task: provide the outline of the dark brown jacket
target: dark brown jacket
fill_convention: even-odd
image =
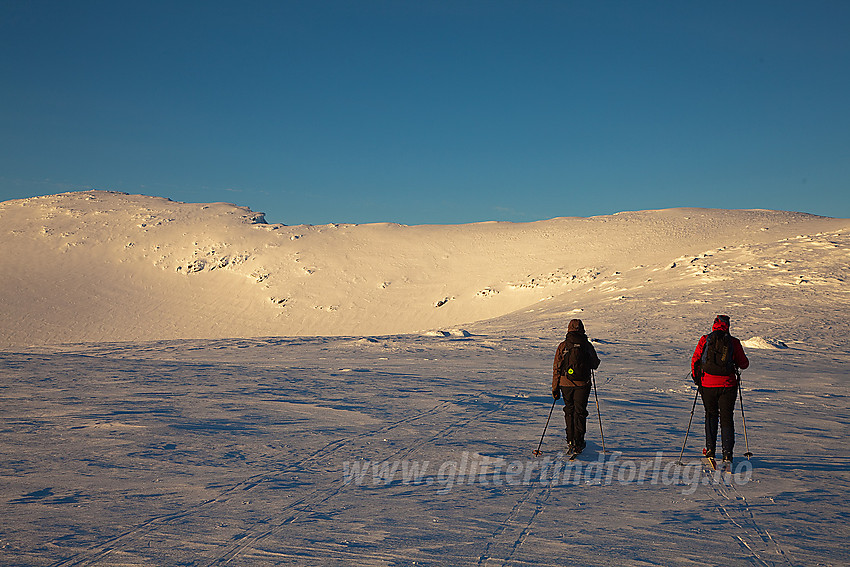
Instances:
[[[553,368],[552,390],[554,391],[561,386],[566,387],[582,387],[587,385],[587,382],[591,380],[591,374],[589,369],[583,376],[571,376],[561,373],[561,368],[568,346],[575,344],[579,344],[581,348],[585,349],[590,361],[590,367],[594,370],[599,367],[600,361],[596,352],[593,346],[588,339],[585,333],[578,331],[571,331],[567,333],[565,340],[558,345],[554,359]]]

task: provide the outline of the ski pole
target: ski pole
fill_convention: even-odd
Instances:
[[[546,430],[556,403],[558,399],[554,399],[547,418],[546,423],[544,427],[543,433],[541,436],[537,449],[532,452],[536,456],[540,455],[540,448],[544,439]]]
[[[742,416],[742,421],[744,430],[746,451],[744,455],[748,460],[753,456],[749,449],[745,415],[744,411],[743,402],[742,392],[741,375],[740,370],[736,369],[736,373],[738,378],[738,383],[740,404]]]
[[[679,459],[676,464],[683,465],[682,459],[687,441],[694,414],[697,401],[700,394],[700,387],[698,384],[696,394],[694,400],[686,433],[682,448]]]
[[[592,382],[596,404],[600,428],[600,433],[602,444],[602,453],[606,453],[604,438],[599,402],[597,393],[596,389],[595,378],[595,372],[591,369]]]

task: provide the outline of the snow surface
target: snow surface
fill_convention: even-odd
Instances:
[[[517,224],[487,223],[457,226],[346,225],[290,226],[264,224],[261,214],[229,204],[186,204],[150,197],[91,191],[0,203],[0,433],[0,551],[3,565],[745,565],[847,565],[849,462],[843,451],[848,432],[848,220],[785,212],[676,209]],[[696,394],[687,372],[693,347],[718,312],[727,313],[752,362],[742,379],[747,435],[736,407],[739,458],[748,444],[755,456],[724,476],[709,475],[700,464],[703,419],[697,404],[681,466],[676,466]],[[570,318],[582,317],[602,359],[596,382],[606,453],[592,396],[587,451],[573,464],[560,455],[563,420],[559,408],[553,413],[539,458],[533,456],[552,404],[549,390],[553,352]]]

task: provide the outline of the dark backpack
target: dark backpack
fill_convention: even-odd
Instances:
[[[575,381],[585,381],[589,375],[591,368],[589,355],[582,342],[572,342],[568,340],[566,346],[561,364],[561,374]]]
[[[705,373],[717,376],[731,376],[735,374],[735,366],[734,362],[732,340],[730,335],[726,332],[722,330],[715,330],[706,336],[706,340],[701,359],[701,371]]]

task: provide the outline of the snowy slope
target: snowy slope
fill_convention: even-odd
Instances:
[[[535,308],[559,324],[565,310],[604,306],[612,322],[646,314],[637,304],[678,312],[679,316],[730,309],[773,322],[757,310],[777,310],[782,321],[790,319],[787,309],[810,308],[808,295],[823,296],[827,311],[796,314],[835,322],[833,300],[845,301],[848,251],[847,221],[786,212],[673,209],[587,218],[561,218],[525,224],[489,223],[455,226],[348,225],[290,226],[264,224],[261,214],[229,204],[184,204],[161,198],[89,191],[0,203],[0,302],[3,344],[35,344],[82,341],[313,335],[369,335],[406,333],[461,326]],[[778,301],[777,308],[764,302],[763,289]],[[740,285],[752,292],[740,295]]]
[[[230,204],[185,204],[143,196],[86,192],[0,203],[0,562],[4,565],[369,565],[574,565],[578,566],[847,565],[849,462],[843,451],[848,434],[848,220],[774,211],[664,210],[518,224],[488,223],[461,226],[335,225],[322,227],[266,225],[259,214]],[[747,446],[756,455],[723,478],[704,471],[699,459],[704,421],[697,405],[684,454],[684,466],[677,465],[696,392],[687,374],[693,346],[718,312],[728,313],[752,363],[743,377],[747,432],[736,407],[739,458]],[[532,456],[553,403],[549,394],[552,356],[570,318],[583,318],[603,362],[596,376],[599,410],[591,399],[587,452],[571,464],[560,453],[564,417],[555,408],[539,458]]]

